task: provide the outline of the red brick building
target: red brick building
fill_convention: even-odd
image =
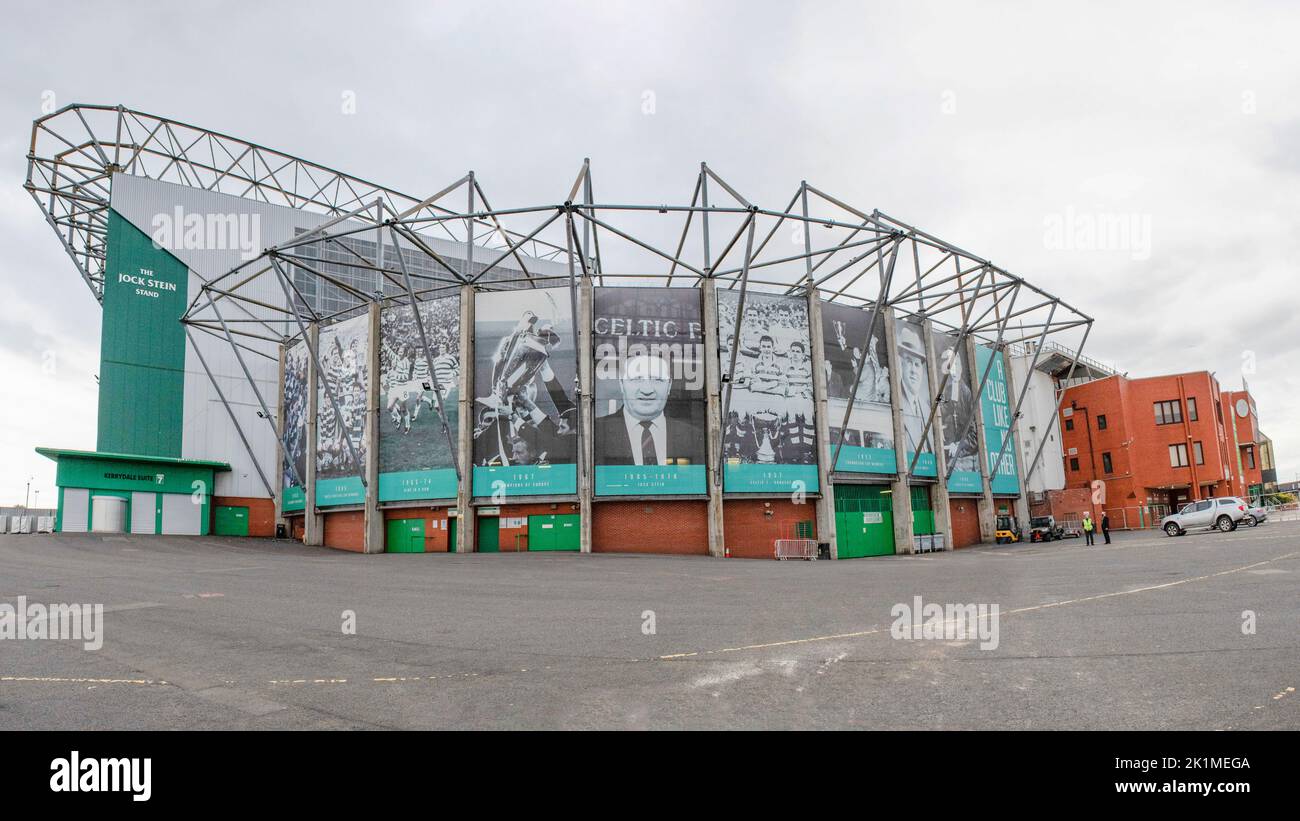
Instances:
[[[1260,430],[1255,402],[1247,390],[1224,392],[1220,399],[1226,417],[1231,417],[1232,422],[1227,431],[1230,447],[1235,450],[1237,458],[1234,464],[1234,472],[1239,478],[1235,494],[1246,496],[1259,496],[1267,482],[1263,472],[1266,466],[1264,450],[1268,439]]]
[[[1228,495],[1246,495],[1250,486],[1260,484],[1259,432],[1253,402],[1247,393],[1223,391],[1212,373],[1204,371],[1135,379],[1118,375],[1067,388],[1060,419],[1067,488],[1092,488],[1094,480],[1102,482],[1093,514],[1109,511],[1113,527],[1149,525],[1150,519],[1191,500]],[[1250,412],[1238,419],[1236,401],[1244,398]]]

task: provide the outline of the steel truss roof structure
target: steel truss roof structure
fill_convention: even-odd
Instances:
[[[280,345],[303,335],[308,323],[330,323],[370,303],[411,304],[471,285],[478,290],[567,286],[576,311],[578,284],[696,287],[710,280],[715,288],[739,291],[738,314],[748,293],[809,294],[870,311],[872,335],[885,308],[928,319],[936,328],[1003,349],[1024,349],[1034,356],[1011,417],[1018,417],[1028,379],[1051,340],[1079,338],[1072,350],[1066,380],[1072,377],[1094,320],[1064,301],[985,259],[879,210],[863,211],[804,181],[782,209],[755,205],[707,164],[700,164],[690,197],[672,205],[596,201],[591,164],[584,160],[573,182],[553,203],[494,209],[472,170],[426,199],[417,199],[250,142],[119,107],[75,105],[34,121],[27,187],[98,299],[102,294],[107,211],[113,173],[134,174],[319,213],[330,219],[205,283],[181,320],[190,328],[226,338],[243,366],[242,351],[273,358]],[[355,306],[320,314],[294,283],[298,275],[329,283],[355,298]],[[327,272],[308,248],[337,250],[331,269],[366,273],[377,286],[368,291]],[[251,296],[252,283],[269,276],[275,279],[286,300],[279,304]],[[460,244],[460,259],[434,249],[433,236]],[[926,423],[932,426],[948,374],[946,368]],[[370,258],[349,242],[372,237]],[[238,318],[221,313],[222,305],[237,305]],[[259,395],[267,421],[276,426],[268,406]],[[987,367],[979,380],[978,396],[989,375]],[[545,274],[532,260],[551,262]],[[1038,463],[1046,432],[1030,465]]]
[[[25,189],[31,194],[97,300],[102,300],[108,213],[113,173],[124,173],[332,216],[350,212],[362,204],[381,200],[392,213],[438,215],[437,208],[421,206],[420,199],[242,139],[120,106],[73,104],[33,121]],[[499,227],[487,223],[474,226],[478,240],[490,246],[500,239]],[[526,253],[538,258],[549,258],[562,252],[562,248],[547,248],[541,242],[525,245]]]

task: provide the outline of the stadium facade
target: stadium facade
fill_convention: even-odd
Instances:
[[[776,540],[826,544],[835,558],[905,553],[991,541],[998,513],[1026,513],[1025,492],[1057,481],[1060,387],[1093,367],[1079,357],[1093,320],[1018,276],[880,211],[861,211],[804,181],[784,208],[760,208],[705,164],[691,175],[691,195],[672,205],[598,201],[587,161],[553,203],[494,208],[473,172],[421,200],[246,141],[120,107],[75,105],[34,122],[27,187],[103,310],[98,435],[96,451],[38,449],[58,462],[59,530],[288,535],[311,544],[368,552],[566,550],[772,557]]]

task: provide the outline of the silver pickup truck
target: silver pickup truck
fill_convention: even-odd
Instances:
[[[1217,529],[1225,533],[1235,530],[1238,524],[1249,519],[1249,508],[1245,500],[1237,497],[1219,497],[1188,503],[1176,513],[1164,517],[1161,521],[1161,528],[1171,537],[1183,535],[1190,530],[1205,529]]]

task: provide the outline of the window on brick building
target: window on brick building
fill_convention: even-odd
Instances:
[[[1072,431],[1074,428],[1074,423],[1072,418],[1065,420],[1065,431]]]
[[[1256,466],[1254,449],[1253,446],[1247,446],[1245,450],[1246,463],[1248,468],[1253,470]]]
[[[1169,445],[1170,462],[1172,467],[1184,467],[1188,466],[1188,457],[1187,446],[1184,444]]]
[[[1107,427],[1107,422],[1105,414],[1099,414],[1097,417],[1097,424],[1098,430],[1105,430]]]
[[[1198,417],[1196,401],[1195,397],[1188,397],[1186,401],[1187,403],[1187,415],[1189,421],[1198,421]]]
[[[1113,472],[1113,466],[1111,454],[1105,451],[1102,455],[1102,460],[1104,473],[1109,474]]]
[[[1079,461],[1077,457],[1072,457],[1070,460],[1070,467],[1071,471],[1079,471]]]
[[[1153,406],[1156,425],[1162,425],[1182,422],[1181,404],[1177,399],[1164,401],[1154,403]]]
[[[1203,465],[1204,463],[1203,449],[1202,442],[1196,441],[1193,446],[1193,452],[1196,465]]]
[[[1222,407],[1220,402],[1216,398],[1215,403],[1216,416],[1218,423],[1222,427],[1224,419],[1223,421]]]

